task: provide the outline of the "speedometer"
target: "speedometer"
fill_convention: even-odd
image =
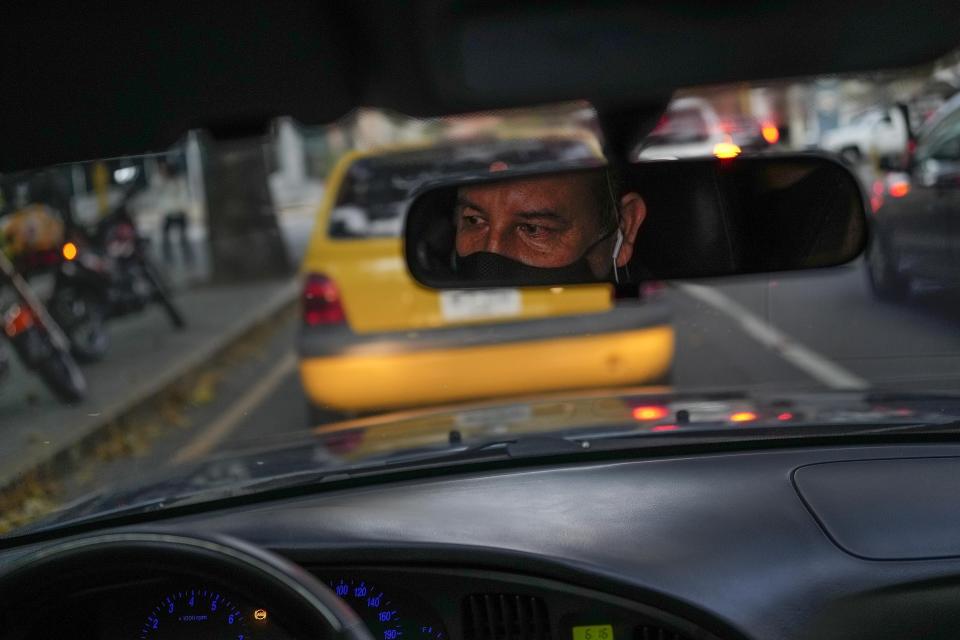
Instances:
[[[381,589],[377,584],[358,576],[356,577],[337,577],[326,581],[329,587],[355,610],[364,622],[376,640],[446,640],[446,634],[442,623],[435,614],[419,603],[413,602],[409,596],[401,596],[394,590],[387,588]]]

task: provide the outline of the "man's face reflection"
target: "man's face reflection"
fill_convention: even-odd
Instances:
[[[632,256],[633,241],[645,214],[644,202],[634,193],[623,196],[615,206],[603,172],[581,172],[462,187],[458,192],[456,211],[456,251],[461,258],[479,252],[495,253],[533,267],[550,268],[565,267],[584,257],[596,278],[607,278],[612,269],[617,227],[625,236],[615,261],[621,268]]]

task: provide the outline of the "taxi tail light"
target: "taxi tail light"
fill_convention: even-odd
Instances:
[[[20,305],[14,305],[8,312],[4,319],[4,330],[7,336],[12,338],[29,329],[34,325],[33,315],[28,308]]]
[[[345,316],[341,301],[340,292],[333,280],[321,274],[309,274],[305,280],[302,295],[302,310],[304,323],[309,326],[340,324],[345,321]]]

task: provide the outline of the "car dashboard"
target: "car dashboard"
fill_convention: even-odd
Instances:
[[[110,532],[219,536],[276,554],[328,588],[358,615],[375,640],[627,640],[717,638],[949,638],[960,623],[960,521],[954,508],[960,485],[960,446],[939,444],[887,445],[877,444],[674,453],[641,459],[597,460],[454,472],[310,494],[112,528]],[[5,637],[177,638],[184,637],[275,638],[330,637],[301,623],[284,599],[245,576],[192,563],[130,562],[80,563],[52,574],[58,579],[17,581],[7,574],[0,587],[35,591],[26,604],[6,607],[0,615]],[[15,565],[60,539],[7,549],[0,559],[0,568]]]
[[[650,640],[695,637],[693,628],[680,619],[671,620],[678,632],[664,625],[664,614],[625,599],[561,583],[494,571],[408,567],[382,568],[350,566],[331,570],[325,567],[311,571],[352,607],[376,640],[446,640],[453,637],[467,640],[572,638],[576,640]],[[283,604],[231,584],[195,576],[174,574],[141,579],[118,579],[109,585],[81,588],[68,595],[61,594],[43,606],[49,614],[11,622],[4,637],[33,638],[70,637],[79,638],[221,638],[281,640],[311,636],[299,635],[286,618]]]

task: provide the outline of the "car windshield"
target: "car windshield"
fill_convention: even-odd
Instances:
[[[154,509],[281,485],[286,480],[361,469],[370,474],[476,449],[492,456],[503,441],[636,437],[652,443],[679,432],[741,438],[753,427],[842,429],[947,423],[960,419],[960,331],[956,288],[960,264],[960,102],[960,55],[897,71],[678,89],[671,105],[641,124],[624,154],[637,163],[720,158],[734,166],[744,158],[806,153],[841,163],[857,178],[866,205],[871,239],[864,255],[836,268],[693,281],[646,278],[630,290],[608,284],[452,290],[431,290],[410,275],[403,240],[411,201],[429,184],[499,171],[602,166],[609,141],[594,106],[581,102],[425,119],[365,107],[334,123],[302,123],[278,113],[267,135],[225,142],[201,130],[186,132],[175,146],[141,155],[92,159],[0,176],[0,308],[5,338],[0,345],[0,532],[5,534],[125,509]],[[460,193],[450,209],[464,225],[486,215],[487,201]],[[911,127],[851,128],[896,104]],[[553,225],[553,212],[535,211],[517,228],[536,240]],[[621,202],[615,178],[600,185],[602,201]],[[457,261],[425,250],[423,260]],[[602,228],[590,242],[614,242]]]

